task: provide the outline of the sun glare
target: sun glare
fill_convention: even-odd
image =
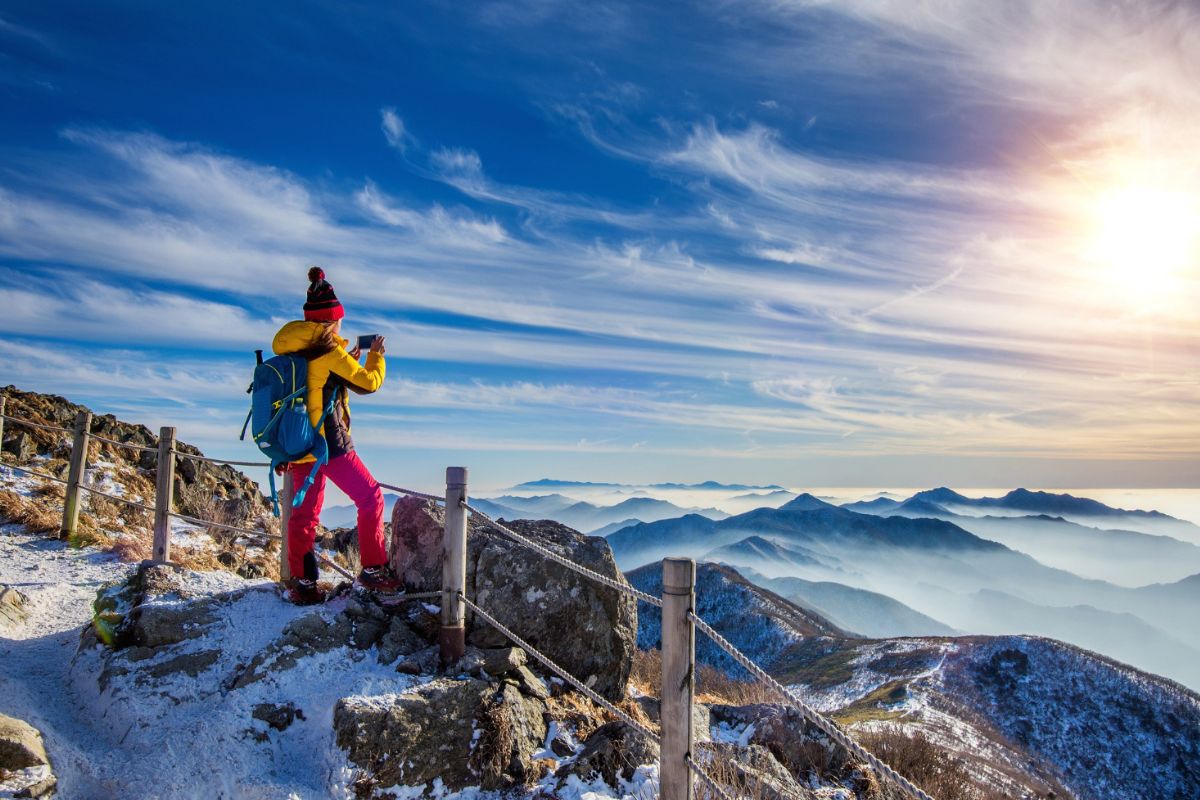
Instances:
[[[1143,186],[1124,186],[1102,193],[1095,204],[1095,232],[1091,247],[1093,257],[1108,270],[1113,281],[1143,297],[1160,297],[1170,292],[1173,284],[1187,272],[1196,271],[1200,257],[1200,204],[1195,196],[1184,191],[1160,189]]]

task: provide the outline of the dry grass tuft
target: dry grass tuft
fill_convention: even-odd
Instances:
[[[567,691],[551,697],[547,702],[549,718],[573,730],[580,741],[585,740],[597,729],[603,725],[619,719],[610,712],[576,691]],[[649,718],[640,704],[628,697],[614,704],[618,708],[649,729],[657,731],[660,727]]]
[[[781,698],[759,682],[737,680],[716,669],[706,665],[699,665],[697,669],[696,700],[708,704],[746,705],[756,703],[780,702]],[[635,650],[629,684],[644,696],[660,697],[662,663],[660,650]]]
[[[49,501],[57,501],[61,502],[65,497],[65,487],[61,484],[47,481],[40,484],[33,489],[33,493],[35,497]]]
[[[480,732],[480,736],[477,746],[471,754],[471,764],[481,777],[481,784],[485,787],[497,786],[509,765],[516,742],[516,734],[513,729],[508,711],[501,702],[486,703],[477,713]]]
[[[942,800],[1001,800],[1002,795],[980,788],[972,781],[970,770],[962,758],[935,745],[918,731],[906,731],[901,725],[891,725],[856,736],[862,745],[932,796]]]
[[[31,531],[37,533],[57,532],[60,528],[62,516],[61,511],[38,499],[26,498],[10,490],[0,490],[0,519],[13,523],[23,525]]]
[[[136,533],[121,536],[111,540],[108,549],[124,562],[138,562],[152,558],[153,552],[152,537]]]

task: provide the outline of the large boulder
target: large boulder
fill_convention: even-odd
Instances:
[[[363,772],[354,785],[362,794],[397,786],[422,787],[439,780],[450,791],[471,786],[498,789],[529,783],[538,778],[531,757],[546,737],[545,704],[520,692],[509,682],[498,686],[482,680],[439,678],[400,695],[342,698],[334,709],[335,742]]]
[[[390,563],[397,576],[403,579],[411,592],[441,591],[444,520],[444,509],[436,503],[411,496],[402,496],[396,502],[392,509]]]
[[[21,797],[41,797],[51,793],[56,783],[40,732],[22,720],[0,714],[0,779],[4,796]]]
[[[543,556],[494,529],[471,519],[468,537],[466,595],[532,645],[608,699],[623,698],[636,646],[637,608],[634,598],[595,582]],[[409,497],[398,500],[393,510],[391,563],[411,591],[435,591],[441,588],[444,511],[432,502]],[[585,536],[557,522],[520,520],[503,523],[518,533],[572,561],[608,577],[625,582],[605,539]],[[470,642],[483,649],[505,646],[507,639],[483,620],[468,612]]]
[[[21,625],[28,617],[28,611],[26,607],[28,599],[24,594],[17,589],[0,584],[0,628],[6,628]]]

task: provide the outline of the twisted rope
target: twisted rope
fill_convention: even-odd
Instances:
[[[723,800],[733,800],[732,796],[721,787],[689,754],[685,756],[686,764],[699,780],[717,796]]]
[[[445,498],[434,495],[416,491],[380,482],[379,485],[381,488],[388,489],[401,494],[428,500],[445,505]]]
[[[788,689],[768,674],[697,615],[689,611],[688,618],[693,621],[698,629],[707,635],[721,648],[758,679],[779,694],[807,720],[833,740],[893,782],[908,796],[917,800],[933,800],[930,796],[839,729],[835,724],[800,700]]]
[[[578,564],[499,523],[495,519],[464,502],[463,505],[470,513],[479,517],[487,524],[495,528],[521,544],[551,560],[590,579],[656,607],[663,607],[661,599],[633,587],[626,582],[621,582]]]
[[[284,536],[263,530],[253,530],[231,525],[209,521],[174,512],[168,512],[168,516],[202,527],[214,528],[226,530],[243,535],[261,537],[278,541],[283,540]],[[325,564],[350,580],[354,581],[354,576],[349,572],[314,548],[313,554]]]
[[[218,459],[204,456],[186,453],[173,449],[172,454],[177,457],[185,458],[191,460],[220,465],[249,467],[262,468],[267,468],[271,466],[271,462],[258,462],[238,461]],[[155,448],[145,448],[148,449],[157,449]]]
[[[115,446],[142,452],[157,452],[158,448],[155,446],[145,446],[127,442],[123,442],[101,436],[97,434],[89,434],[89,438]]]
[[[23,467],[11,464],[0,462],[0,466],[19,471],[33,477],[65,485],[70,482],[52,475]]]
[[[478,615],[533,657],[594,702],[601,706],[629,726],[656,744],[660,744],[661,737],[588,687],[497,620],[459,591],[458,598]]]
[[[34,428],[50,431],[71,434],[75,433],[72,429],[46,424],[38,423],[22,418],[14,417],[4,413],[3,418],[19,424]]]
[[[80,484],[79,489],[86,492],[104,497],[110,500],[145,511],[155,513],[155,508],[150,506],[123,498],[86,485]]]

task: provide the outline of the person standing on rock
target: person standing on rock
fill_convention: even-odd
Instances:
[[[355,581],[356,588],[382,595],[401,594],[402,586],[389,567],[383,528],[384,502],[380,486],[357,455],[350,434],[350,412],[346,389],[359,394],[373,393],[382,386],[385,376],[385,341],[377,336],[367,353],[365,366],[359,363],[360,348],[347,349],[349,342],[339,335],[344,311],[322,269],[313,266],[308,272],[309,284],[303,319],[286,323],[273,337],[274,354],[300,356],[308,361],[306,406],[314,427],[319,423],[322,412],[336,393],[337,402],[318,433],[326,439],[330,460],[318,468],[312,455],[284,467],[292,474],[295,486],[302,485],[313,468],[319,469],[301,504],[293,509],[287,529],[289,568],[293,576],[288,585],[287,598],[300,605],[324,602],[326,592],[318,584],[318,565],[313,549],[327,479],[349,496],[357,508],[358,538],[362,570]]]

